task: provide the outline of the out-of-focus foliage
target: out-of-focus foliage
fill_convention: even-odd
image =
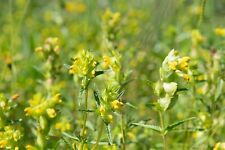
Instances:
[[[25,149],[29,150],[50,149],[128,149],[212,149],[216,150],[225,149],[225,31],[225,1],[219,0],[120,0],[0,0],[0,123],[0,149]]]

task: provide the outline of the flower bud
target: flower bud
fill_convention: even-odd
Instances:
[[[167,83],[168,82],[164,82],[163,85],[164,90],[169,96],[173,96],[177,89],[177,83],[173,82]]]

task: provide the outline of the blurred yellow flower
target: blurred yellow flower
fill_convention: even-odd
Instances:
[[[6,140],[0,140],[0,148],[6,148],[8,141]]]
[[[216,143],[213,149],[214,150],[225,150],[225,142],[221,143],[222,142],[217,142],[219,143]]]
[[[216,28],[214,31],[216,35],[225,37],[225,28]]]
[[[111,105],[114,110],[118,110],[122,108],[123,104],[123,103],[117,100],[115,100],[111,102]]]
[[[71,13],[73,12],[82,13],[86,11],[86,5],[84,3],[80,2],[75,3],[71,1],[67,1],[69,2],[66,2],[65,6],[65,10]]]
[[[192,39],[192,43],[195,45],[201,44],[201,43],[205,41],[205,37],[201,34],[199,30],[192,30],[191,35]]]
[[[67,119],[65,118],[63,118],[63,119],[56,123],[55,125],[55,129],[60,130],[62,132],[68,131],[71,130],[71,125]]]
[[[54,118],[56,116],[56,112],[55,109],[51,108],[49,108],[46,110],[48,115],[50,118]]]

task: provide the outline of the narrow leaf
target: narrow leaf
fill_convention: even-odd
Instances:
[[[152,129],[154,131],[158,132],[162,132],[162,128],[158,126],[154,125],[150,125],[139,123],[131,123],[134,125],[146,128]]]
[[[220,96],[223,90],[224,83],[225,82],[221,79],[218,84],[216,90],[214,100],[216,101]]]
[[[110,145],[112,145],[112,137],[110,124],[105,124],[106,126],[107,133],[109,144]]]
[[[189,118],[179,121],[167,126],[166,129],[166,131],[170,131],[174,129],[176,127],[188,121],[196,119],[195,117],[190,117],[192,118]]]
[[[105,71],[95,71],[95,77],[100,75],[105,73],[103,72]]]
[[[88,109],[80,109],[78,111],[90,113],[88,112],[94,112],[94,110]]]
[[[79,138],[75,136],[69,134],[65,132],[62,133],[62,134],[67,137],[74,140],[79,141]]]
[[[94,91],[93,90],[94,96],[97,106],[100,106],[100,100],[98,92],[95,90]]]
[[[137,109],[137,107],[132,104],[128,102],[125,103],[125,104],[130,107],[134,109]]]

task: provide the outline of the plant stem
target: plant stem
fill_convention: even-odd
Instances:
[[[159,112],[160,121],[161,127],[163,131],[162,135],[163,141],[163,149],[166,150],[167,150],[166,143],[166,137],[164,131],[164,120],[162,112]]]
[[[99,143],[102,133],[102,132],[104,128],[104,124],[105,123],[101,122],[100,129],[99,129],[97,138],[96,143],[92,150],[96,150],[98,147]]]
[[[83,125],[81,135],[82,137],[81,150],[83,150],[84,144],[85,144],[86,134],[85,136],[86,132],[85,134],[86,127],[87,117],[87,112],[82,112],[84,113],[83,118]],[[85,108],[87,111],[88,107],[88,87],[86,87],[85,90]]]
[[[121,125],[122,139],[122,150],[126,150],[126,139],[125,136],[126,138],[125,134],[124,121],[124,114],[122,111],[121,118]]]

